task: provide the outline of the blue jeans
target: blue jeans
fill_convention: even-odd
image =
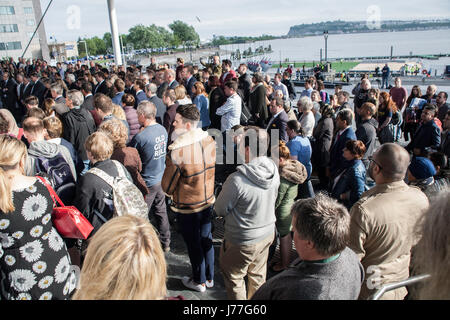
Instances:
[[[388,77],[384,78],[383,76],[382,80],[382,84],[381,88],[388,88],[389,84],[389,80],[388,82],[389,78]]]
[[[199,283],[204,283],[208,280],[213,280],[214,276],[214,252],[211,229],[212,217],[212,206],[200,212],[187,214],[179,214],[178,219],[180,226],[180,231],[187,246],[189,258],[191,263],[193,278],[194,282]]]

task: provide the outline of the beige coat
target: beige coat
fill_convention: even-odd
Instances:
[[[401,181],[378,185],[363,194],[360,200],[350,210],[351,218],[350,247],[358,255],[365,270],[365,280],[362,286],[359,299],[367,299],[385,284],[406,280],[409,276],[410,250],[417,242],[419,236],[416,232],[416,223],[423,213],[428,209],[429,203],[424,193],[415,187],[411,187]],[[381,298],[386,299],[403,299],[408,291],[403,287],[387,293]]]
[[[171,208],[176,212],[187,214],[195,212],[199,212],[213,205],[215,201],[214,190],[214,185],[216,154],[216,143],[208,133],[200,128],[196,128],[179,136],[168,148],[169,152],[166,158],[166,168],[162,180],[162,186],[163,190],[173,201]]]

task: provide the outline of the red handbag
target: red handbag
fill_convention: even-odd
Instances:
[[[55,207],[53,208],[52,217],[52,221],[54,226],[62,237],[66,238],[83,239],[87,239],[87,238],[94,228],[90,222],[86,218],[76,207],[72,206],[65,206],[61,200],[48,182],[43,178],[39,176],[36,176],[47,188],[54,202]],[[58,208],[55,198],[60,205]]]

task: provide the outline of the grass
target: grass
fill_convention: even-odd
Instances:
[[[361,62],[337,61],[332,61],[331,64],[332,69],[337,72],[347,71],[353,68]],[[287,68],[289,65],[294,64],[294,72],[295,72],[297,68],[303,69],[302,68],[304,64],[306,69],[313,67],[319,63],[319,61],[316,62],[283,62],[282,64],[282,68]],[[279,63],[273,63],[272,68],[277,68],[279,67]]]

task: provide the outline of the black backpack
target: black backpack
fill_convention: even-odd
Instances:
[[[69,165],[60,152],[57,155],[51,158],[41,157],[35,157],[35,166],[36,172],[44,172],[48,178],[53,188],[62,201],[66,205],[70,205],[73,201],[75,195],[76,187],[76,183]]]

